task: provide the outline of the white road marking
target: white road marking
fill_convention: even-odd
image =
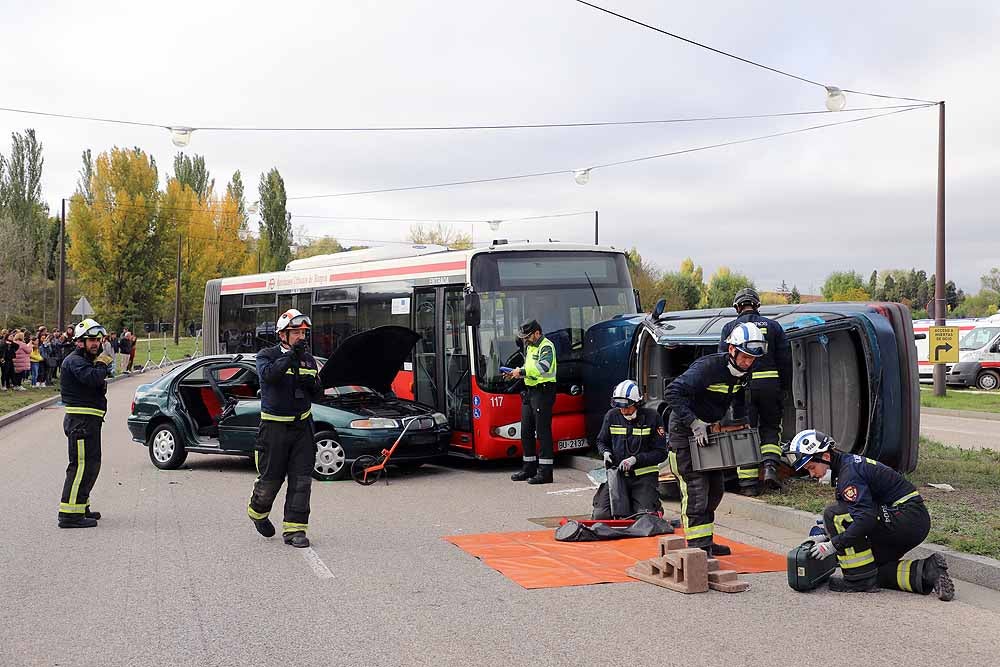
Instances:
[[[316,552],[310,546],[302,551],[303,558],[312,569],[318,578],[325,579],[331,579],[335,577]]]
[[[589,486],[587,487],[581,487],[562,489],[554,491],[547,492],[547,495],[565,495],[587,491],[592,491],[598,488],[597,486]]]

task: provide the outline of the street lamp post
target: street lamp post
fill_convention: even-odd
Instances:
[[[59,266],[58,307],[57,324],[59,332],[65,330],[65,245],[66,223],[66,199],[62,197],[61,204],[60,231],[60,257]]]
[[[935,326],[945,326],[945,320],[947,305],[945,286],[945,101],[939,101],[938,155],[937,212],[936,239],[936,257],[934,313],[935,319]],[[935,396],[946,396],[946,364],[936,363],[933,367],[933,384]]]

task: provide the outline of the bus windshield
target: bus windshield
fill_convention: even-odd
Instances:
[[[481,321],[477,331],[477,381],[483,390],[494,393],[514,393],[521,390],[520,383],[503,380],[500,366],[517,367],[524,364],[523,350],[516,334],[520,323],[533,318],[538,321],[545,335],[556,347],[558,387],[563,391],[582,382],[582,358],[584,334],[589,327],[618,315],[635,312],[637,308],[624,256],[618,253],[527,251],[484,254],[473,258],[471,277],[473,287],[480,297]]]

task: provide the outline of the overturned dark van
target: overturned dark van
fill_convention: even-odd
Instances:
[[[917,464],[919,429],[919,379],[910,310],[904,305],[895,303],[821,303],[761,307],[760,313],[780,323],[790,341],[793,365],[792,392],[785,405],[781,439],[785,442],[801,429],[816,428],[832,435],[842,450],[874,458],[902,472],[911,472]],[[597,324],[586,332],[586,357],[590,360],[585,381],[589,436],[594,439],[614,384],[627,376],[638,381],[647,406],[659,410],[667,420],[670,411],[663,398],[666,387],[698,357],[717,352],[723,326],[737,315],[732,308],[667,312],[621,317]]]

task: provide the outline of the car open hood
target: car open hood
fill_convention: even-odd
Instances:
[[[363,385],[381,392],[388,391],[395,376],[421,336],[409,328],[391,325],[379,327],[353,335],[344,340],[331,355],[318,375],[323,388],[350,385]]]

